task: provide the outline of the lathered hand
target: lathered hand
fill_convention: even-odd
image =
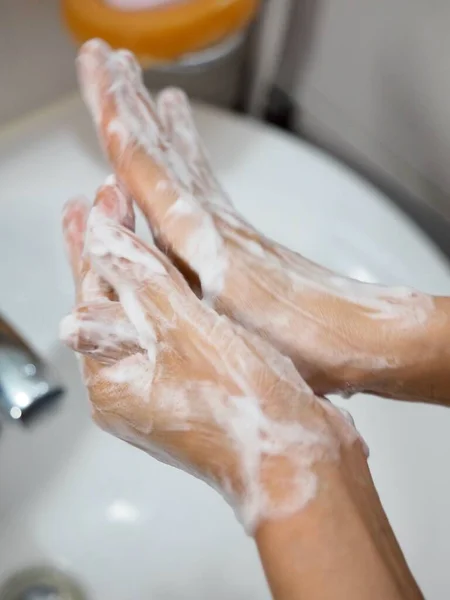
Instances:
[[[156,246],[147,246],[132,232],[133,220],[131,204],[117,186],[109,184],[101,188],[89,217],[86,205],[77,200],[69,204],[64,214],[64,229],[78,292],[78,307],[61,325],[61,338],[83,356],[84,374],[96,422],[104,429],[142,449],[158,459],[191,472],[220,490],[234,508],[250,532],[263,521],[296,513],[313,500],[320,489],[322,465],[340,464],[342,450],[356,446],[362,448],[356,431],[337,408],[315,396],[291,363],[269,344],[216,312],[194,294],[178,271]]]
[[[190,281],[198,280],[205,299],[220,312],[246,328],[265,337],[285,355],[290,357],[303,376],[317,393],[367,391],[402,397],[427,397],[433,394],[433,378],[422,378],[421,384],[408,385],[408,377],[427,371],[434,357],[424,357],[422,338],[436,320],[436,306],[432,297],[403,288],[390,288],[366,284],[337,275],[264,237],[239,216],[213,174],[194,123],[187,98],[179,90],[166,90],[153,102],[141,81],[140,70],[133,56],[127,51],[114,52],[103,42],[94,39],[81,49],[78,61],[81,87],[96,124],[100,138],[119,178],[133,196],[144,213],[155,235],[158,245],[169,255]]]

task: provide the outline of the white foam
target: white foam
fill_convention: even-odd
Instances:
[[[117,292],[126,315],[134,327],[145,354],[129,357],[101,370],[100,376],[110,384],[111,405],[107,410],[115,432],[159,459],[193,473],[221,490],[233,506],[250,533],[260,521],[298,512],[314,499],[320,484],[313,466],[319,461],[339,461],[340,443],[353,443],[357,435],[347,422],[346,438],[339,438],[324,421],[316,399],[291,362],[259,337],[247,333],[203,304],[186,287],[174,282],[156,248],[148,249],[126,231],[106,221],[93,211],[88,226],[87,251],[96,270]],[[155,185],[161,193],[167,182],[179,196],[158,227],[186,231],[186,239],[180,241],[180,255],[198,273],[206,299],[220,297],[226,287],[231,263],[227,245],[231,241],[240,251],[233,257],[233,267],[244,267],[249,280],[258,281],[260,288],[278,301],[279,310],[302,314],[302,294],[329,293],[351,298],[362,290],[333,281],[333,275],[274,245],[274,250],[228,208],[224,209],[210,172],[202,173],[204,159],[192,124],[185,113],[172,145],[160,128],[151,98],[140,81],[136,68],[127,69],[127,56],[109,52],[106,65],[112,81],[108,92],[116,105],[116,118],[109,124],[108,133],[118,138],[123,152],[138,145],[166,174]],[[263,298],[257,305],[246,297],[250,323],[264,332],[274,315],[266,306]],[[283,497],[275,500],[265,478],[265,469],[287,464],[290,479],[280,482]],[[84,82],[86,99],[98,123],[101,119],[96,77]],[[362,294],[361,302],[375,307],[374,312],[390,314],[391,307],[381,306],[382,294]],[[114,398],[114,385],[126,386],[138,403],[135,415],[122,396]],[[240,229],[255,235],[255,241],[232,229],[237,220]],[[143,424],[139,402],[144,402],[147,419]],[[184,157],[183,147],[195,163],[195,170]],[[202,203],[195,195],[197,189],[203,190]],[[185,443],[189,433],[195,443]],[[224,225],[217,228],[222,213]],[[169,432],[170,443],[163,444]],[[225,459],[217,464],[216,455]],[[281,476],[275,468],[275,479]]]
[[[127,149],[137,145],[166,172],[171,186],[178,193],[178,199],[172,208],[170,215],[171,219],[182,216],[192,202],[196,176],[192,171],[187,160],[170,144],[156,119],[156,109],[148,92],[141,80],[139,73],[132,78],[124,67],[120,53],[110,52],[104,66],[109,72],[111,83],[108,93],[113,96],[117,115],[108,123],[108,134],[116,137],[123,152]],[[211,299],[222,292],[228,263],[225,255],[223,243],[208,212],[202,209],[197,203],[197,219],[190,235],[180,252],[198,274],[204,294]],[[83,69],[81,69],[85,99],[97,123],[102,121],[98,113],[101,108],[97,93],[90,90],[98,87],[98,80],[94,77],[83,77]],[[199,142],[198,137],[192,134],[193,128],[185,127],[181,134],[183,141],[193,152],[197,152]],[[166,185],[163,179],[155,185],[159,191]],[[89,63],[90,59],[82,53],[82,59]]]

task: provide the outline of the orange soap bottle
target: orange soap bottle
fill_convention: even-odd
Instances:
[[[65,21],[77,42],[81,43],[93,37],[99,37],[107,41],[113,48],[127,48],[135,53],[145,70],[145,82],[152,88],[160,88],[166,85],[180,85],[192,96],[217,104],[231,107],[238,102],[245,55],[247,32],[258,10],[260,0],[62,0]]]

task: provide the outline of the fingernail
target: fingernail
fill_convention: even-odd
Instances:
[[[112,50],[108,43],[100,38],[93,38],[83,43],[78,52],[78,58],[83,58],[87,56],[91,56],[98,59],[103,58],[109,55],[112,51]]]
[[[162,103],[166,103],[170,105],[185,105],[189,106],[189,99],[186,93],[182,89],[175,87],[168,87],[161,91],[159,98]]]
[[[89,205],[86,199],[81,197],[69,199],[64,205],[62,211],[62,216],[63,222],[67,222],[75,220],[80,220],[85,218],[87,214],[89,209]]]
[[[118,63],[126,69],[132,77],[136,79],[140,79],[142,71],[140,66],[135,56],[131,51],[125,49],[121,49],[116,52],[116,56]]]
[[[95,205],[108,218],[134,232],[135,224],[135,217],[134,210],[131,198],[126,192],[118,183],[115,175],[109,175],[106,179],[102,187],[97,191],[97,195]]]

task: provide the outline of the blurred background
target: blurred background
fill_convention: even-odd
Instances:
[[[0,600],[83,598],[116,600],[144,598],[269,598],[254,548],[217,495],[175,470],[170,470],[92,426],[75,357],[57,341],[58,322],[73,306],[72,282],[62,249],[59,214],[65,200],[77,191],[91,197],[107,172],[90,120],[77,95],[75,57],[80,43],[96,35],[136,53],[143,67],[145,83],[152,89],[175,84],[203,102],[264,121],[302,139],[305,144],[210,109],[195,112],[218,173],[245,214],[261,230],[310,257],[348,275],[370,281],[394,282],[449,295],[449,264],[392,203],[403,209],[450,259],[450,104],[448,100],[450,2],[435,0],[0,0],[0,246],[8,260],[0,260]],[[447,517],[450,494],[444,461],[449,454],[449,413],[427,412],[418,404],[409,407],[407,419],[399,405],[367,399],[350,407],[373,452],[371,466],[384,503],[412,567],[429,598],[448,600],[450,522]],[[57,407],[47,401],[65,394]],[[329,161],[315,146],[338,159]],[[42,419],[38,408],[52,407]],[[8,427],[10,420],[27,427]],[[363,181],[339,163],[362,175]]]
[[[269,0],[261,6],[257,25],[253,25],[254,43],[247,53],[249,74],[243,81],[245,98],[240,107],[260,117],[264,115],[269,91],[274,83],[286,94],[291,103],[286,106],[286,97],[275,97],[277,117],[284,124],[339,155],[377,181],[388,184],[448,216],[450,212],[449,190],[450,106],[448,99],[450,80],[448,72],[450,4],[437,0]],[[0,125],[54,101],[76,88],[74,60],[76,46],[61,17],[61,2],[57,0],[0,0]],[[290,111],[288,118],[284,112],[288,107]]]

